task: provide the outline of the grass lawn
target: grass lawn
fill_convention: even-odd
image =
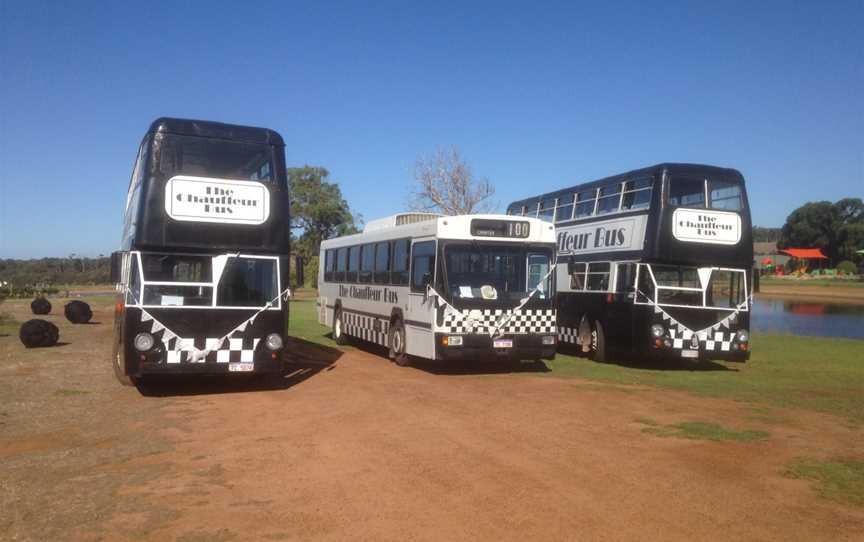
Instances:
[[[864,288],[864,281],[860,280],[844,279],[802,279],[798,280],[794,279],[783,279],[764,276],[760,278],[760,285],[798,287],[802,288],[813,287],[823,287],[827,288],[831,287],[840,288]]]
[[[542,374],[548,377],[579,378],[608,383],[643,385],[687,391],[696,394],[778,406],[800,408],[842,416],[859,424],[864,422],[864,341],[837,339],[754,334],[752,359],[746,364],[713,363],[704,368],[689,370],[682,365],[671,364],[664,367],[634,363],[596,363],[583,358],[559,354],[555,360],[547,362],[550,372]],[[294,335],[311,342],[336,347],[326,335],[330,331],[317,323],[314,299],[297,299],[291,303],[291,330]]]

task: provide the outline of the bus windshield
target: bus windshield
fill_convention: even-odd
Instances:
[[[146,253],[141,255],[143,281],[143,294],[141,298],[143,305],[156,306],[204,306],[253,308],[263,306],[278,295],[278,279],[277,262],[275,258],[258,258],[235,256],[215,256]],[[223,266],[216,264],[221,261],[225,264],[220,274],[214,270]],[[137,282],[133,291],[137,290]]]
[[[551,262],[551,251],[543,249],[527,249],[523,246],[480,246],[476,245],[450,245],[445,248],[445,262],[447,281],[446,287],[453,299],[482,299],[489,300],[502,299],[509,300],[520,299],[539,285],[541,280],[547,279],[535,296],[540,299],[547,299],[551,294],[549,273]]]
[[[746,301],[746,271],[742,269],[704,268],[650,264],[640,264],[640,277],[638,289],[640,294],[640,299],[652,301],[656,299],[658,305],[670,305],[736,309]]]

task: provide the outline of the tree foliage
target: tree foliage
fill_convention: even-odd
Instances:
[[[304,257],[306,261],[317,255],[321,241],[328,238],[358,232],[354,217],[348,204],[343,197],[338,184],[329,181],[329,172],[324,167],[305,166],[300,168],[288,168],[287,172],[291,199],[291,224],[292,232],[299,231],[294,245],[296,253]]]
[[[753,240],[756,242],[775,242],[779,240],[781,236],[781,228],[762,227],[754,226],[753,229]]]
[[[8,282],[16,291],[29,286],[35,291],[56,285],[69,284],[106,284],[110,282],[110,257],[91,258],[73,257],[65,258],[47,258],[23,260],[9,259],[0,259],[0,282]]]
[[[794,210],[788,217],[783,227],[778,245],[781,248],[797,247],[806,248],[818,247],[834,263],[844,259],[852,260],[856,257],[855,251],[864,247],[864,201],[860,198],[844,198],[835,203],[825,201],[809,202]]]
[[[410,198],[409,205],[413,210],[442,213],[448,215],[457,215],[492,211],[495,206],[491,200],[495,192],[494,187],[487,178],[476,179],[470,167],[463,158],[456,146],[449,149],[438,149],[429,156],[421,157],[416,161],[414,176],[415,182]]]

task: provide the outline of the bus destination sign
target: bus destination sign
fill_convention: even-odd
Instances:
[[[270,211],[269,192],[266,186],[259,182],[197,177],[178,175],[167,181],[165,189],[165,210],[173,220],[201,222],[254,225],[260,225],[268,220]]]
[[[485,237],[527,238],[529,236],[530,228],[529,222],[525,221],[495,220],[485,219],[473,219],[471,222],[471,235]]]

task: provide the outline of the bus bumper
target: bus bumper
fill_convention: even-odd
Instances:
[[[448,346],[443,344],[444,338],[453,336],[450,334],[435,333],[436,359],[448,361],[487,360],[519,360],[554,359],[557,346],[557,340],[550,344],[543,345],[543,335],[505,335],[498,338],[512,341],[512,347],[502,348],[494,348],[493,339],[487,335],[481,334],[462,335],[462,344],[458,346]]]
[[[221,363],[209,361],[201,363],[167,363],[155,361],[144,361],[138,360],[136,373],[130,374],[130,376],[139,377],[147,375],[192,374],[211,374],[215,375],[222,374],[283,374],[285,370],[285,363],[283,353],[277,352],[276,360],[269,356],[261,356],[251,362],[251,370],[237,370],[241,364],[246,366],[241,369],[248,369],[249,364],[229,363]]]

